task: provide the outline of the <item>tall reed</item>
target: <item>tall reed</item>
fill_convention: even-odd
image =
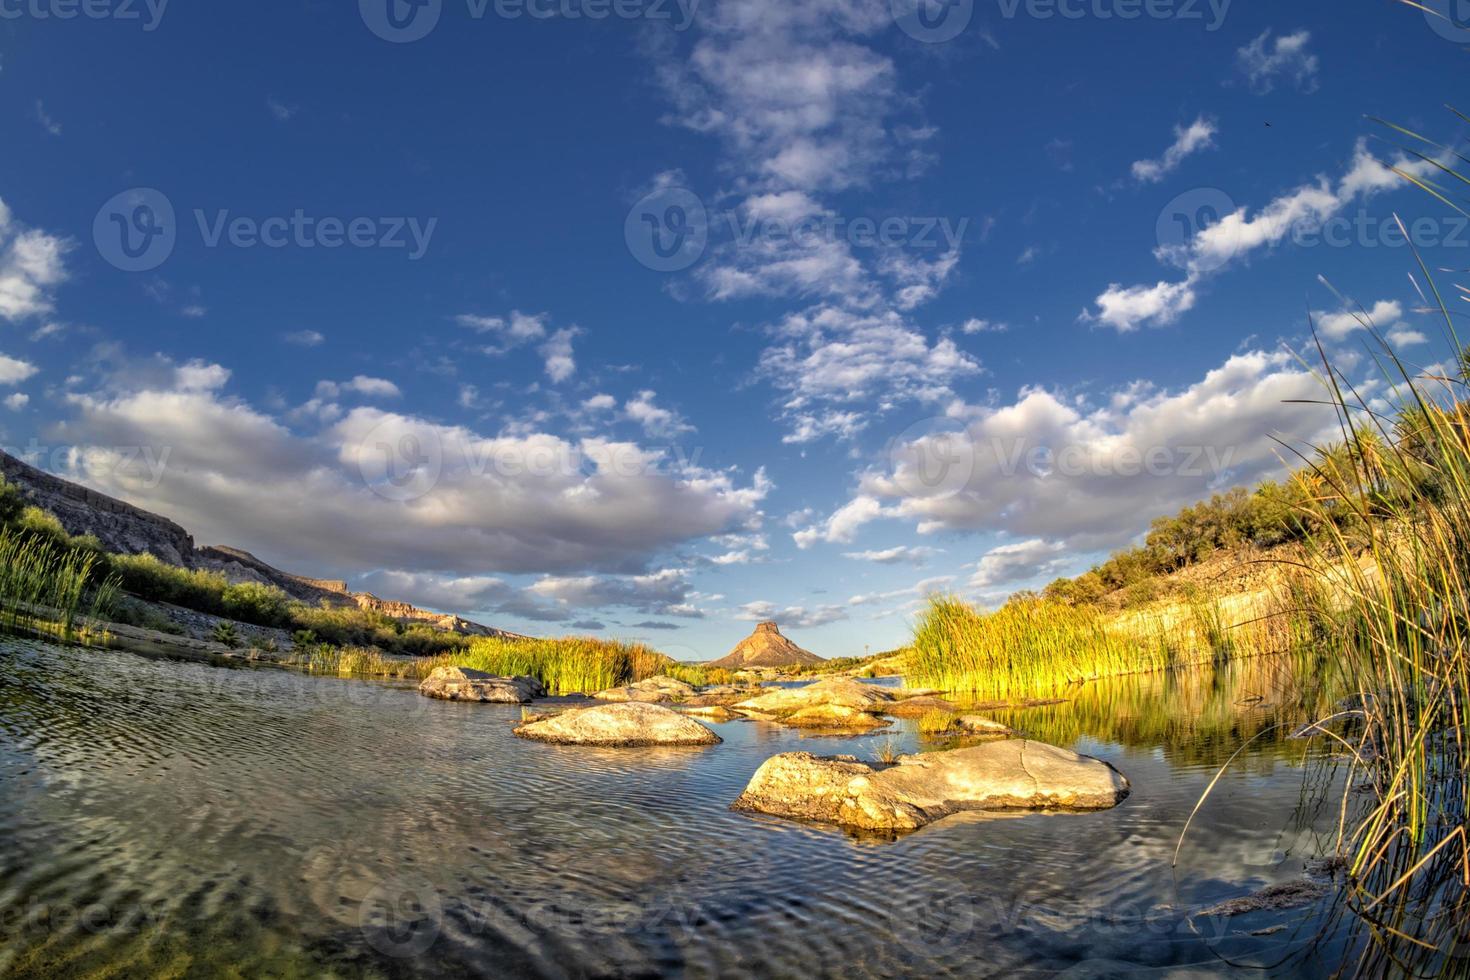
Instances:
[[[79,617],[104,615],[116,595],[116,580],[101,577],[97,555],[88,550],[64,548],[41,536],[5,529],[0,531],[0,629],[11,631],[41,630],[58,633],[65,639],[74,638]]]
[[[1091,607],[1035,598],[1016,598],[993,613],[981,613],[953,596],[934,596],[915,627],[906,676],[909,684],[959,692],[975,692],[1000,697],[1053,694],[1069,685],[1097,677],[1161,669],[1170,665],[1170,655],[1165,645],[1140,642],[1108,628],[1101,614]]]
[[[669,657],[642,645],[584,637],[551,638],[547,639],[484,637],[473,639],[464,649],[433,656],[408,658],[389,656],[370,648],[311,645],[299,653],[296,661],[314,672],[421,679],[440,666],[458,666],[499,675],[534,676],[555,693],[591,693],[667,672],[674,663]]]

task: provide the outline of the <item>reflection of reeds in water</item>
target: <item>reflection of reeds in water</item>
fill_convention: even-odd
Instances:
[[[1287,739],[1288,735],[1329,709],[1342,694],[1322,680],[1322,672],[1302,654],[1252,657],[1146,675],[1099,679],[1072,689],[1065,703],[1040,707],[987,709],[981,713],[1035,739],[1066,747],[1085,737],[1139,749],[1161,749],[1175,766],[1219,766],[1242,742],[1275,728],[1253,744],[1249,758],[1302,757],[1307,743]]]

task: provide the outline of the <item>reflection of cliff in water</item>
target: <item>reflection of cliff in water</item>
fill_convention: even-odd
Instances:
[[[1129,747],[1158,749],[1173,764],[1185,766],[1219,766],[1245,741],[1255,738],[1234,763],[1237,768],[1267,771],[1281,759],[1301,760],[1308,743],[1287,737],[1307,722],[1329,715],[1342,694],[1329,689],[1316,657],[1297,656],[1264,656],[1230,661],[1222,664],[1092,681],[1065,692],[1068,701],[1054,705],[984,710],[984,714],[1041,741],[1070,746],[1085,738]]]

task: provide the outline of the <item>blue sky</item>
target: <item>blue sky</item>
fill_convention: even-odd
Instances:
[[[204,543],[231,543],[285,566],[524,631],[642,637],[687,660],[717,656],[768,615],[809,648],[831,657],[899,645],[925,593],[946,588],[985,603],[1086,567],[1166,510],[1278,469],[1272,436],[1319,438],[1331,420],[1285,400],[1316,397],[1316,383],[1299,362],[1310,312],[1352,376],[1373,385],[1364,332],[1323,276],[1424,366],[1450,353],[1441,326],[1419,313],[1414,256],[1384,238],[1395,212],[1412,224],[1431,266],[1463,269],[1470,232],[1383,165],[1431,174],[1366,116],[1382,116],[1451,143],[1463,134],[1452,113],[1470,36],[1407,6],[1371,3],[958,2],[914,16],[912,1],[539,3],[390,2],[223,5],[0,0],[0,437],[39,464],[179,519]]]

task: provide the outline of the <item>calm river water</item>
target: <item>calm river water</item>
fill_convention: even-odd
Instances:
[[[1249,746],[1216,788],[1170,868],[1179,830],[1218,767],[1249,737],[1303,716],[1271,661],[1243,661],[1219,670],[1088,685],[1067,704],[991,714],[1033,736],[1110,761],[1133,781],[1133,795],[1114,810],[1093,814],[958,815],[895,841],[856,840],[839,831],[727,810],[762,760],[789,749],[873,759],[889,743],[904,752],[929,747],[911,721],[863,738],[813,737],[752,720],[713,725],[725,742],[710,748],[600,750],[525,742],[510,734],[520,708],[430,701],[406,686],[148,660],[126,654],[5,641],[0,646],[0,977],[215,976],[865,977],[870,976],[1308,976],[1325,971],[1314,953],[1315,909],[1223,919],[1189,918],[1200,907],[1298,876],[1333,828],[1336,798],[1304,762],[1310,745],[1270,730]]]

